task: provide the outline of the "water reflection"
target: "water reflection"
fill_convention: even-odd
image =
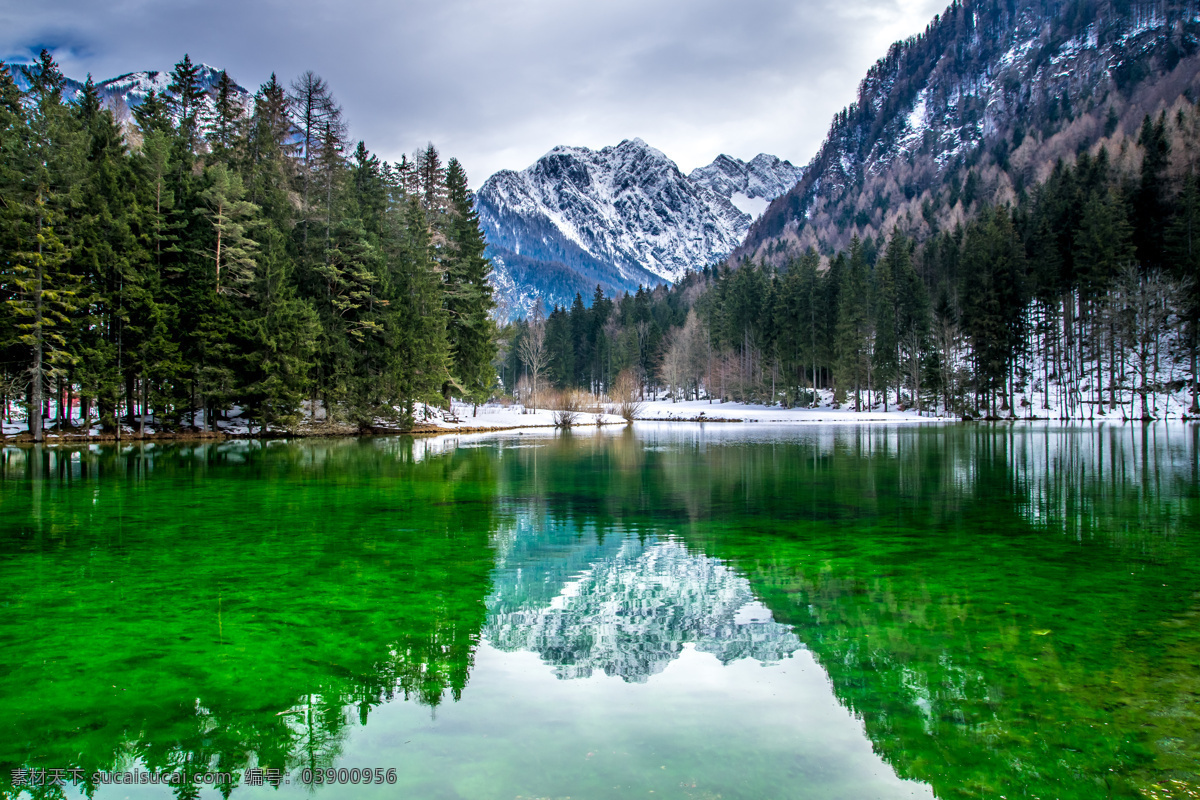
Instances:
[[[775,623],[769,611],[756,600],[747,581],[717,559],[691,553],[679,541],[648,541],[612,536],[601,543],[578,537],[579,554],[562,554],[562,540],[575,537],[575,532],[550,523],[536,535],[521,537],[522,551],[505,555],[493,576],[495,587],[488,601],[489,616],[483,633],[494,646],[507,651],[524,650],[540,654],[560,678],[587,678],[596,670],[639,684],[662,672],[691,643],[697,651],[714,655],[723,664],[748,657],[769,664],[789,656],[802,646],[789,627]],[[536,544],[548,544],[550,558],[542,554]]]
[[[1169,426],[744,429],[676,425],[578,435],[67,449],[0,448],[0,796],[12,796],[11,770],[19,766],[204,770],[398,763],[406,795],[426,797],[592,796],[767,797],[907,796],[926,783],[939,796],[1172,797],[1200,789],[1200,541],[1200,477],[1196,427]],[[738,784],[745,768],[722,762],[733,758],[752,764],[757,784]]]
[[[483,601],[489,591],[490,459],[481,454],[421,464],[420,480],[412,480],[410,442],[317,442],[292,446],[239,442],[174,448],[5,449],[0,476],[0,584],[4,589],[0,634],[0,795],[13,793],[11,769],[81,767],[87,775],[137,764],[161,772],[233,771],[240,775],[249,765],[291,770],[332,765],[342,756],[348,729],[365,724],[373,710],[400,697],[433,706],[463,693],[486,612]],[[195,796],[197,788],[185,785],[174,790],[181,797]]]

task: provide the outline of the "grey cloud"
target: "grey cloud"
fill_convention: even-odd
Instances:
[[[690,170],[724,151],[746,159],[765,150],[803,165],[816,151],[834,112],[853,100],[856,83],[893,40],[919,32],[946,0],[613,0],[601,3],[578,0],[453,0],[443,3],[216,0],[120,0],[99,5],[90,0],[50,0],[0,12],[0,55],[9,60],[29,59],[38,45],[51,45],[68,76],[105,78],[140,69],[169,69],[183,54],[224,69],[252,91],[274,71],[285,82],[308,68],[326,77],[345,109],[352,135],[389,160],[431,141],[463,162],[476,186],[497,168],[523,168],[558,143],[601,147],[638,135]]]

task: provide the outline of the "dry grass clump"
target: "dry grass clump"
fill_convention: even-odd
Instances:
[[[612,396],[615,402],[615,412],[628,422],[632,423],[641,410],[644,404],[642,397],[641,386],[631,369],[621,371],[613,385]]]
[[[577,424],[579,417],[589,409],[591,397],[588,393],[574,389],[567,390],[543,392],[540,399],[543,406],[552,411],[556,427],[571,427]]]

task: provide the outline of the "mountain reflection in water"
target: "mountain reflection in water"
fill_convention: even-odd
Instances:
[[[500,554],[483,635],[495,646],[506,651],[525,650],[538,653],[561,678],[587,678],[596,670],[642,684],[679,656],[685,644],[694,644],[697,651],[714,655],[723,664],[748,657],[769,664],[789,656],[803,645],[789,627],[774,622],[769,611],[756,600],[748,582],[717,559],[691,553],[679,541],[647,541],[611,536],[602,543],[579,543],[583,558],[538,559],[527,543],[518,553]],[[574,533],[551,524],[547,535],[561,539]],[[564,570],[584,560],[588,565],[578,573]]]
[[[777,430],[677,425],[564,435],[72,448],[0,448],[0,797],[14,797],[13,768],[232,770],[237,797],[307,791],[246,786],[247,768],[398,767],[399,787],[318,787],[321,797],[505,798],[524,797],[821,797],[1185,797],[1200,790],[1200,451],[1196,426],[829,427]]]

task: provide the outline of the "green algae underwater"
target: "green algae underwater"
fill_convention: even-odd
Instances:
[[[0,450],[0,797],[159,797],[274,796],[464,798],[1196,797],[1200,792],[1200,438],[1192,426],[824,426],[756,429],[752,426],[640,425],[630,430],[420,439],[402,438]],[[228,785],[111,785],[104,773],[229,773]],[[23,770],[77,769],[83,780],[31,786]],[[349,782],[372,768],[393,769],[392,782]],[[251,785],[257,769],[279,769],[281,785]]]

